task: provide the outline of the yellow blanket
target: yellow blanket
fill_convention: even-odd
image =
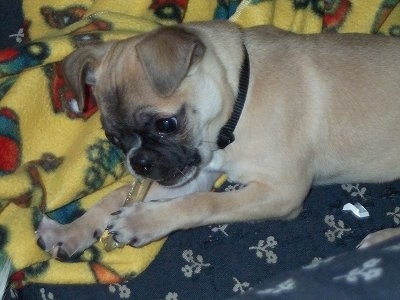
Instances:
[[[38,221],[38,211],[51,212],[51,216],[60,222],[68,222],[81,214],[108,192],[132,181],[123,168],[123,155],[107,142],[102,131],[96,106],[92,99],[87,100],[85,112],[77,117],[68,110],[68,103],[74,96],[65,84],[60,71],[60,61],[77,47],[93,42],[124,38],[148,31],[162,25],[193,21],[229,18],[242,26],[268,24],[299,33],[312,33],[324,31],[380,33],[400,36],[400,13],[399,0],[333,0],[329,1],[311,0],[189,0],[96,0],[23,0],[25,42],[20,48],[0,49],[0,259],[11,257],[14,273],[12,280],[18,287],[28,282],[63,283],[115,283],[142,272],[154,258],[162,246],[163,240],[140,249],[127,247],[106,253],[98,244],[87,250],[80,259],[72,263],[62,263],[52,259],[37,246],[34,232]]]

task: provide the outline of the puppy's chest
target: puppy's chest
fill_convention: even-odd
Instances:
[[[218,150],[214,152],[211,160],[205,168],[206,171],[215,172],[222,172],[227,174],[230,179],[235,180],[239,180],[241,176],[241,172],[238,172],[238,167],[239,169],[241,168],[237,165],[241,163],[240,162],[233,159],[232,158],[227,151],[223,150]]]
[[[205,170],[213,172],[216,171],[222,171],[225,163],[225,156],[222,150],[218,150],[213,152],[212,157],[209,163],[206,165]]]

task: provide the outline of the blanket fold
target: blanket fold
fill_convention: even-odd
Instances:
[[[122,39],[149,31],[161,26],[185,22],[218,19],[228,19],[244,27],[267,24],[298,33],[315,33],[324,31],[378,33],[400,37],[400,11],[399,0],[335,0],[331,1],[305,0],[215,0],[211,1],[193,0],[142,0],[138,1],[74,0],[26,0],[22,2],[24,15],[24,42],[16,48],[0,49],[0,259],[11,258],[14,275],[12,279],[16,288],[31,282],[60,283],[117,283],[140,273],[149,265],[163,245],[164,239],[139,249],[127,247],[106,253],[98,243],[84,252],[83,256],[72,263],[63,263],[52,259],[36,245],[35,230],[40,218],[40,212],[48,213],[60,223],[70,222],[108,193],[132,180],[125,170],[123,153],[107,142],[101,127],[95,101],[89,97],[86,101],[85,110],[81,115],[75,115],[72,108],[74,97],[62,77],[61,60],[76,48],[91,43]]]

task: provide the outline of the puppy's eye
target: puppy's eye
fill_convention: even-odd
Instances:
[[[157,120],[155,124],[157,129],[159,132],[160,133],[170,133],[176,130],[178,126],[178,122],[176,117],[173,117],[169,118],[165,118]]]

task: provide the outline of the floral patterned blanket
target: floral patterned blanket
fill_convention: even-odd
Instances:
[[[88,43],[125,38],[163,25],[199,20],[226,19],[244,26],[270,24],[296,33],[337,32],[358,32],[390,35],[400,37],[400,9],[399,0],[185,0],[119,0],[115,1],[97,0],[25,0],[0,3],[0,104],[0,259],[11,257],[13,266],[12,287],[6,296],[10,298],[48,299],[114,299],[126,298],[153,299],[220,299],[237,295],[256,288],[261,281],[314,262],[324,261],[330,256],[351,251],[368,232],[400,225],[400,186],[398,182],[379,185],[352,184],[314,188],[307,199],[304,211],[298,219],[290,222],[273,221],[239,224],[220,224],[173,234],[165,241],[154,243],[142,249],[124,248],[116,252],[106,253],[96,244],[74,263],[62,263],[54,260],[36,246],[34,230],[37,224],[39,211],[48,213],[60,222],[69,222],[81,214],[109,191],[131,180],[122,167],[122,154],[107,142],[101,129],[94,99],[87,99],[86,110],[82,115],[74,115],[68,107],[74,96],[66,86],[61,74],[60,61],[74,49]],[[370,218],[360,219],[342,210],[344,204],[360,202],[370,213]],[[296,285],[293,281],[273,281],[277,288]],[[227,182],[218,190],[235,189],[240,185]]]

